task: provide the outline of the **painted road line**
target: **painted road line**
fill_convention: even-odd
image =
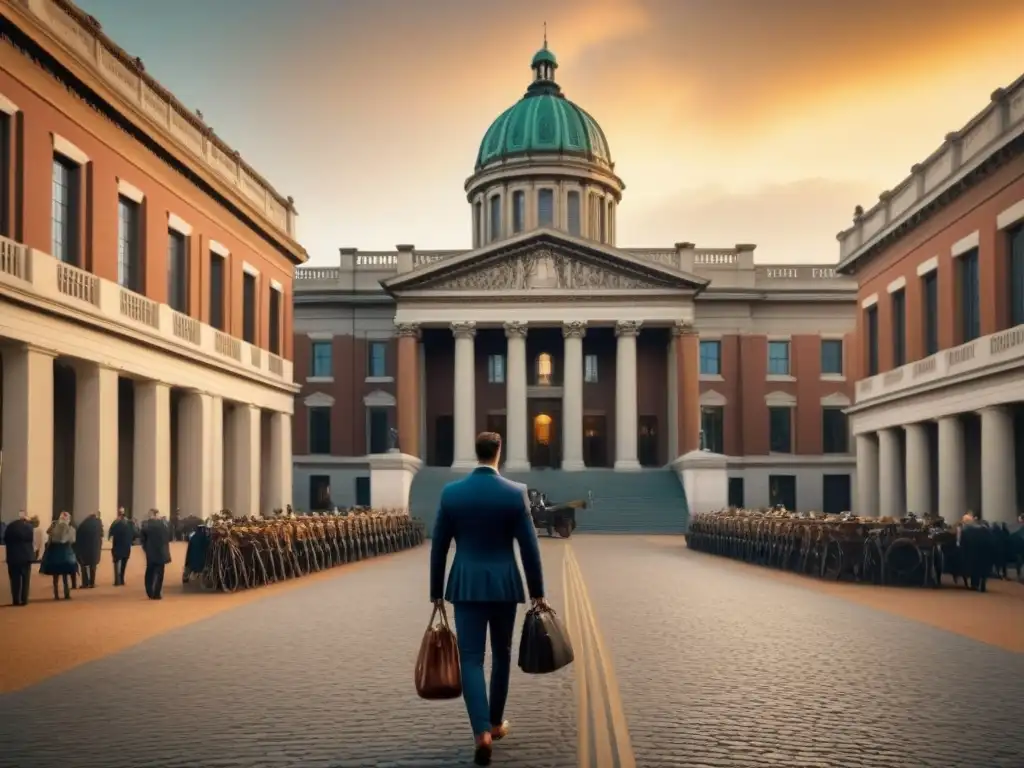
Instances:
[[[578,733],[577,755],[579,768],[591,768],[590,718],[586,666],[586,652],[579,610],[579,600],[574,592],[569,566],[568,545],[563,551],[563,593],[565,597],[567,629],[574,647],[575,681],[577,703]]]
[[[575,597],[581,610],[580,615],[587,625],[585,633],[590,641],[600,667],[595,684],[600,685],[602,678],[606,689],[607,711],[611,721],[611,728],[618,758],[617,765],[621,768],[636,768],[636,762],[620,692],[611,657],[601,635],[582,571],[571,547],[566,553],[570,573],[575,575]],[[602,721],[605,715],[605,707],[601,706]],[[615,763],[608,762],[609,767]]]

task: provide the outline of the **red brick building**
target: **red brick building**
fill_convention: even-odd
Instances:
[[[473,175],[465,183],[472,214],[473,249],[427,252],[405,244],[388,253],[341,249],[339,265],[298,269],[295,300],[295,371],[302,390],[297,400],[294,433],[296,501],[317,507],[329,496],[337,505],[367,500],[367,455],[388,450],[390,429],[397,429],[400,451],[420,457],[429,466],[470,467],[474,433],[487,427],[505,435],[507,471],[544,467],[568,471],[661,467],[700,447],[728,455],[732,502],[760,506],[775,500],[800,509],[848,508],[852,467],[843,412],[852,395],[850,335],[855,322],[854,282],[837,276],[829,265],[757,265],[753,245],[705,249],[686,242],[662,250],[618,247],[615,216],[625,187],[616,174],[607,141],[595,119],[564,97],[554,79],[555,57],[544,48],[533,60],[534,80],[523,99],[499,117],[483,139]]]
[[[951,522],[971,509],[994,521],[1013,522],[1020,507],[1024,453],[1021,403],[1024,399],[1024,104],[1023,78],[993,93],[989,104],[963,128],[947,135],[943,144],[868,211],[858,210],[853,226],[839,235],[841,254],[840,272],[858,279],[859,293],[856,402],[849,412],[856,441],[858,488],[856,504],[863,514],[938,513]]]

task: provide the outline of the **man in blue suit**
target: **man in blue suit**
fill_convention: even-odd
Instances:
[[[511,651],[517,605],[525,602],[523,583],[512,543],[518,541],[530,597],[535,604],[545,605],[542,566],[537,536],[532,522],[526,486],[502,478],[497,470],[501,449],[501,435],[486,431],[477,436],[475,448],[479,466],[466,478],[447,484],[442,493],[432,539],[430,585],[430,598],[435,604],[442,603],[442,589],[448,552],[453,538],[457,547],[443,598],[453,604],[461,664],[463,696],[476,741],[475,764],[489,765],[493,741],[506,736],[509,724],[502,719],[510,681]],[[488,626],[491,638],[492,664],[489,704],[483,666]]]

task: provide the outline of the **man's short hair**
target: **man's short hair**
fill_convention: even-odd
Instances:
[[[475,450],[478,461],[483,462],[493,462],[500,452],[502,444],[502,438],[497,432],[480,432],[476,438],[475,445]]]

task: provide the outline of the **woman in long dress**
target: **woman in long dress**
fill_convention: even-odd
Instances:
[[[70,576],[78,571],[78,563],[73,547],[77,535],[67,512],[62,512],[57,520],[53,522],[47,531],[47,546],[42,558],[41,573],[52,576],[54,599],[59,600],[59,583],[62,579],[65,600],[71,599]]]

